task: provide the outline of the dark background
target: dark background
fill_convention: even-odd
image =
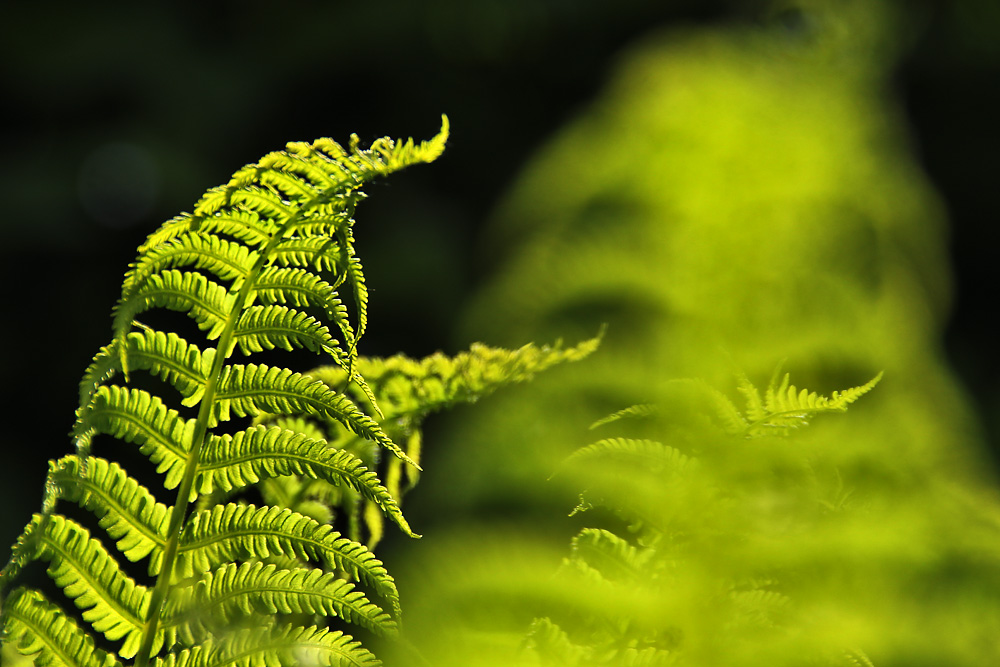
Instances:
[[[0,126],[0,265],[4,428],[0,469],[0,543],[11,543],[40,501],[46,459],[69,452],[77,382],[95,351],[110,340],[110,310],[137,245],[157,224],[192,205],[207,187],[224,182],[235,169],[290,141],[330,136],[344,143],[353,131],[366,142],[383,135],[428,138],[437,131],[441,112],[449,113],[454,131],[445,156],[431,167],[416,168],[375,186],[358,212],[357,241],[372,291],[371,320],[363,354],[453,352],[469,344],[450,335],[466,300],[489,270],[491,253],[477,243],[479,229],[506,187],[539,145],[599,92],[624,47],[650,30],[666,26],[760,21],[762,3],[733,0],[478,0],[390,1],[378,2],[232,2],[105,6],[82,3],[37,3],[0,9],[0,99],[6,120]],[[907,2],[913,41],[890,83],[908,115],[916,153],[947,203],[952,225],[951,249],[956,277],[954,311],[945,342],[948,356],[979,407],[991,446],[997,452],[1000,399],[995,308],[998,282],[996,160],[1000,146],[1000,5],[992,0],[943,3]]]

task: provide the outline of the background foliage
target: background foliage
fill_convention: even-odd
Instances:
[[[989,442],[996,444],[997,359],[984,305],[997,282],[991,156],[995,155],[1000,18],[993,2],[812,3],[818,10],[790,10],[792,2],[371,2],[5,8],[3,90],[13,120],[3,127],[3,281],[29,290],[9,290],[5,325],[6,452],[14,452],[0,473],[0,542],[11,543],[25,517],[37,507],[45,459],[66,451],[76,383],[93,350],[105,340],[121,273],[145,232],[188,205],[207,184],[290,139],[431,135],[442,111],[456,124],[448,153],[434,168],[406,174],[363,205],[366,224],[357,229],[372,288],[371,333],[364,354],[455,352],[473,340],[517,346],[529,340],[591,336],[599,322],[612,320],[601,363],[557,372],[517,402],[516,436],[528,449],[494,475],[496,443],[479,441],[474,456],[463,434],[497,428],[499,409],[462,411],[467,420],[448,427],[432,419],[427,436],[426,477],[410,505],[410,520],[423,534],[456,523],[501,518],[545,537],[533,544],[546,558],[559,558],[579,525],[563,520],[568,496],[555,485],[513,496],[508,492],[532,474],[544,477],[560,455],[586,443],[585,425],[676,376],[705,376],[717,389],[728,389],[729,356],[760,383],[785,356],[797,382],[825,392],[867,380],[880,369],[887,370],[876,409],[843,417],[868,437],[919,454],[915,480],[945,468],[964,475],[980,458],[981,436],[966,406],[977,408]],[[587,239],[617,238],[606,268],[624,277],[603,292],[565,279],[572,257],[587,257]],[[582,403],[558,388],[590,378]],[[468,470],[464,483],[442,485],[431,475]],[[851,13],[906,8],[859,24]],[[562,416],[548,431],[529,410]],[[837,8],[834,21],[824,20],[821,3]],[[649,222],[661,218],[678,221],[668,231]],[[734,217],[747,224],[736,232],[723,224]],[[617,313],[602,308],[625,294]]]
[[[497,209],[486,238],[506,256],[468,312],[468,335],[543,339],[557,334],[580,336],[609,322],[600,354],[490,403],[454,427],[454,443],[424,478],[424,485],[447,489],[447,501],[422,495],[432,517],[444,516],[451,542],[410,568],[419,607],[408,630],[446,664],[468,650],[498,665],[510,659],[528,615],[586,604],[578,590],[597,597],[598,627],[655,626],[672,637],[632,636],[630,648],[676,648],[682,664],[798,664],[803,656],[863,647],[877,664],[982,664],[998,658],[992,638],[1000,624],[995,585],[1000,568],[1000,506],[974,418],[938,347],[950,299],[944,213],[902,136],[900,110],[885,93],[890,59],[902,45],[890,32],[898,19],[885,6],[856,2],[813,8],[811,34],[790,41],[786,27],[730,27],[653,34],[630,51],[598,99],[539,152]],[[550,561],[571,522],[544,524],[542,507],[573,507],[572,490],[581,480],[562,474],[540,485],[537,470],[557,470],[560,459],[588,441],[581,425],[626,405],[651,400],[669,405],[650,436],[703,463],[699,470],[627,478],[616,493],[641,548],[648,524],[661,528],[667,575],[647,574],[631,596],[607,592],[590,579],[556,582],[533,574],[533,563]],[[737,369],[762,383],[781,358],[797,383],[822,392],[859,384],[885,369],[886,381],[847,416],[815,426],[784,443],[722,442],[691,421],[692,396],[678,400],[677,378],[700,378],[716,389],[731,390]],[[755,595],[789,594],[800,635],[770,635],[754,624],[743,643],[717,600],[722,580],[745,595],[744,582],[765,573],[794,585],[750,590]],[[497,522],[481,518],[499,506],[529,518],[537,534],[524,534],[519,523],[497,543],[490,534]],[[704,489],[722,488],[729,506]]]

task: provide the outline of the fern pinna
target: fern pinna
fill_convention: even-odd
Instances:
[[[222,667],[226,665],[377,664],[376,658],[349,635],[297,620],[333,615],[383,637],[397,633],[398,597],[393,579],[368,549],[315,520],[285,508],[234,504],[195,508],[191,503],[218,490],[239,489],[276,476],[298,475],[352,488],[409,535],[414,535],[386,487],[351,453],[275,424],[240,426],[233,419],[276,413],[309,415],[334,421],[412,464],[377,423],[347,396],[316,379],[285,368],[237,361],[265,350],[301,348],[326,355],[364,395],[372,396],[357,369],[356,345],[366,326],[367,291],[352,237],[352,215],[366,182],[413,164],[433,161],[442,151],[449,131],[446,117],[440,134],[426,142],[378,140],[364,150],[354,135],[347,150],[329,139],[293,144],[237,171],[227,185],[210,189],[191,212],[168,221],[148,237],[127,274],[114,315],[114,340],[97,353],[82,382],[74,434],[77,452],[50,464],[43,509],[25,528],[1,577],[4,636],[39,665],[110,667],[134,658],[136,667]],[[166,489],[176,492],[173,506],[166,505],[115,462],[90,453],[97,436],[131,443],[157,467]],[[33,559],[47,562],[49,575],[78,608],[89,630],[36,589],[10,586],[20,570]],[[136,319],[159,308],[184,313],[204,332],[205,342],[193,343],[172,331],[160,331]],[[75,503],[97,516],[104,542],[75,520],[55,511],[59,502]],[[130,562],[145,559],[152,587],[141,585],[126,573],[107,540]],[[180,406],[138,385],[140,371],[177,390]],[[98,648],[91,632],[102,635],[118,656]]]

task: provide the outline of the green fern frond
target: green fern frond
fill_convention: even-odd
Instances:
[[[209,494],[217,488],[225,490],[247,486],[265,478],[294,474],[322,480],[335,485],[346,484],[376,504],[408,535],[415,537],[393,498],[379,482],[377,475],[369,470],[350,452],[329,448],[325,442],[311,440],[299,434],[278,428],[259,425],[232,435],[212,436],[202,453],[201,462],[193,488],[196,493]]]
[[[211,425],[230,420],[230,410],[238,416],[256,417],[263,413],[280,414],[306,414],[339,422],[356,434],[377,443],[405,462],[419,468],[383,431],[378,423],[366,415],[348,398],[335,392],[318,380],[286,369],[251,364],[225,366],[220,377]]]
[[[348,266],[347,273],[354,288],[353,293],[355,306],[357,310],[358,328],[357,337],[360,337],[367,329],[368,292],[361,266],[360,260],[354,256],[350,256]]]
[[[777,376],[770,382],[762,402],[757,390],[745,377],[741,379],[741,387],[748,387],[742,391],[748,398],[746,434],[752,435],[775,429],[783,430],[796,428],[807,425],[813,416],[824,413],[846,411],[848,406],[870,391],[884,376],[880,373],[867,383],[846,390],[833,392],[829,397],[804,389],[799,389],[790,384],[790,375],[785,373],[779,383]]]
[[[394,581],[374,554],[362,545],[343,537],[329,526],[285,508],[235,504],[227,504],[198,512],[192,516],[181,538],[176,575],[180,578],[187,578],[204,571],[215,563],[241,561],[251,554],[263,559],[273,555],[287,556],[321,564],[329,570],[339,571],[370,586],[398,609],[398,592]]]
[[[253,296],[263,304],[288,303],[298,307],[314,306],[322,309],[329,318],[351,331],[349,322],[346,318],[347,312],[338,295],[339,283],[331,283],[307,269],[296,267],[276,267],[272,266],[264,269],[253,284]],[[349,339],[354,340],[359,336],[352,332]]]
[[[340,618],[383,636],[395,636],[398,631],[396,623],[389,614],[373,603],[351,583],[333,573],[314,568],[281,569],[272,564],[256,563],[231,563],[201,577],[196,588],[175,588],[176,594],[165,607],[166,626],[187,642],[193,643],[213,627],[225,627],[240,617],[255,614],[266,616],[278,614],[317,614]]]
[[[154,663],[154,667],[227,667],[234,664],[263,665],[279,664],[284,665],[304,664],[328,667],[378,667],[382,663],[359,643],[341,632],[313,626],[305,627],[288,625],[264,631],[242,630],[228,634],[218,641],[209,641],[204,644],[158,660]]]
[[[176,411],[167,407],[160,398],[143,390],[122,388],[116,385],[104,385],[97,390],[85,414],[81,415],[74,430],[78,440],[89,438],[91,433],[103,433],[139,445],[139,451],[147,456],[157,467],[157,471],[165,474],[164,485],[167,489],[176,488],[183,476],[195,426],[195,420],[186,420]]]
[[[700,630],[713,644],[719,636],[731,640],[733,657],[758,656],[760,646],[782,645],[782,652],[759,655],[791,655],[783,642],[797,632],[795,600],[781,586],[795,590],[795,577],[809,576],[767,558],[750,566],[727,559],[745,560],[744,544],[763,543],[769,548],[788,550],[787,545],[772,546],[785,535],[809,534],[801,514],[776,510],[786,500],[779,500],[788,480],[769,466],[763,481],[743,466],[732,466],[728,459],[737,457],[750,430],[765,422],[783,427],[792,414],[800,426],[808,415],[824,412],[840,412],[874,387],[881,374],[868,383],[827,397],[797,389],[777,373],[764,397],[744,375],[737,378],[738,388],[748,401],[744,416],[721,394],[697,380],[673,384],[700,399],[700,409],[721,419],[691,420],[687,414],[669,426],[680,442],[717,441],[712,447],[692,448],[692,456],[658,441],[610,437],[579,449],[565,460],[558,473],[574,472],[587,497],[578,510],[600,505],[628,524],[630,539],[604,528],[585,528],[571,541],[571,551],[560,569],[561,590],[586,590],[596,603],[577,606],[561,627],[548,617],[534,621],[526,642],[527,652],[545,665],[576,664],[659,665],[706,661],[695,644],[683,640],[691,609],[704,616]],[[642,406],[621,410],[598,424],[632,415],[667,414],[668,410]],[[871,666],[863,653],[844,653],[851,664]],[[716,560],[725,563],[727,579],[720,578]],[[756,526],[755,510],[769,516]],[[840,654],[828,664],[846,664]],[[771,428],[771,433],[786,434],[787,428]],[[816,661],[827,654],[802,656]]]
[[[127,273],[113,315],[111,343],[100,349],[83,376],[73,433],[78,452],[50,464],[43,507],[21,535],[0,578],[3,633],[41,665],[109,667],[119,664],[95,647],[94,639],[36,593],[19,590],[4,597],[18,573],[32,560],[49,560],[49,575],[93,630],[138,667],[153,665],[294,665],[306,654],[330,664],[374,665],[376,658],[345,634],[292,626],[275,629],[273,615],[334,616],[386,636],[394,636],[400,607],[394,582],[371,551],[314,520],[285,509],[235,505],[210,506],[218,496],[276,476],[313,478],[364,500],[413,536],[392,495],[351,449],[344,449],[273,426],[215,432],[229,418],[285,414],[290,425],[305,417],[330,421],[376,450],[386,449],[407,465],[414,463],[346,392],[280,366],[229,363],[236,351],[250,358],[265,350],[310,350],[332,360],[367,407],[376,401],[364,377],[355,371],[357,343],[366,326],[367,290],[351,227],[362,184],[407,166],[434,159],[442,151],[449,126],[444,118],[442,132],[428,143],[380,141],[363,150],[354,137],[348,150],[329,140],[293,144],[237,171],[226,185],[209,189],[190,213],[171,218],[147,238]],[[167,490],[175,490],[175,504],[166,506],[118,464],[89,454],[106,437],[134,446],[153,463]],[[129,578],[101,539],[56,511],[62,502],[72,502],[95,515],[101,532],[128,560],[145,562],[156,583],[148,589]],[[135,318],[154,310],[178,311],[192,319],[203,335],[197,343],[141,323]],[[161,379],[170,396],[132,384],[139,372]],[[387,613],[348,580],[358,580],[386,602]],[[172,406],[174,401],[197,412],[190,419]],[[348,293],[356,306],[352,315],[341,299]]]
[[[328,328],[322,323],[306,313],[278,305],[251,306],[244,311],[235,327],[234,338],[242,353],[248,356],[255,352],[279,348],[290,351],[296,348],[305,349],[318,353],[323,352],[329,353],[341,364],[347,365],[346,355],[339,349]]]
[[[114,330],[119,337],[128,333],[136,316],[152,308],[164,308],[189,315],[211,341],[219,337],[226,325],[227,319],[234,306],[234,296],[222,285],[207,278],[200,273],[186,272],[171,269],[152,274],[121,299],[116,308]]]
[[[167,222],[149,236],[144,244],[139,247],[140,255],[144,255],[152,249],[166,243],[187,232],[198,232],[229,236],[252,248],[263,248],[271,238],[273,230],[270,220],[262,217],[253,211],[239,208],[227,208],[218,211],[209,218],[203,218],[187,213],[182,214]]]
[[[284,267],[309,268],[320,271],[330,271],[342,276],[346,269],[345,263],[346,256],[336,239],[323,235],[315,236],[300,236],[284,240],[274,249],[273,256],[276,263]]]
[[[642,550],[609,530],[588,528],[581,531],[571,542],[571,558],[579,559],[600,573],[602,577],[614,581],[623,580],[638,583],[650,583],[647,565],[653,552],[649,549]]]
[[[459,402],[473,402],[505,385],[527,381],[556,364],[579,360],[591,354],[601,342],[599,336],[572,347],[526,345],[516,350],[494,348],[476,343],[469,350],[452,357],[438,353],[418,361],[401,355],[383,359],[363,358],[358,359],[358,369],[372,388],[387,420],[407,416],[422,416]],[[316,369],[310,373],[332,386],[344,383],[336,369]]]
[[[562,467],[570,467],[583,463],[591,463],[595,461],[609,461],[658,474],[682,471],[692,459],[678,450],[654,440],[621,438],[606,438],[577,450],[563,462]]]
[[[757,387],[747,378],[745,374],[741,373],[737,375],[737,389],[744,397],[746,403],[745,418],[749,423],[756,423],[760,422],[766,418],[767,413],[763,400]]]
[[[629,418],[646,418],[655,416],[659,414],[659,410],[656,406],[649,404],[637,404],[611,414],[592,423],[589,427],[590,431],[605,425]]]
[[[439,352],[419,360],[400,355],[386,358],[359,357],[354,366],[355,373],[366,379],[366,383],[348,383],[348,370],[341,366],[323,366],[310,371],[309,376],[322,381],[331,391],[350,391],[358,404],[370,409],[381,427],[392,440],[404,444],[403,450],[410,461],[418,464],[421,451],[421,423],[427,415],[456,404],[474,402],[506,385],[527,381],[555,365],[583,359],[596,349],[602,339],[600,335],[571,347],[528,345],[515,350],[499,349],[477,343],[452,358]],[[310,480],[304,479],[297,484],[283,479],[261,484],[261,494],[297,498],[292,508],[303,513],[316,513],[325,501],[328,514],[336,512],[345,517],[349,536],[356,540],[362,540],[362,525],[367,532],[367,543],[370,549],[380,541],[383,529],[383,512],[377,504],[337,490],[324,492],[322,486],[304,487]],[[322,417],[317,425],[288,425],[283,417],[275,422],[290,430],[318,429],[333,446],[351,451],[371,467],[379,466],[383,483],[397,503],[418,482],[420,469],[397,457],[381,463],[377,450],[367,447],[369,440],[357,437],[338,420]]]
[[[82,617],[109,640],[123,642],[117,653],[125,658],[134,657],[138,651],[151,593],[126,575],[99,541],[90,537],[90,533],[76,522],[59,515],[44,516],[36,514],[25,530],[29,541],[34,547],[33,559],[49,561],[48,575],[82,611]],[[162,631],[154,641],[155,651],[163,643]]]
[[[203,350],[172,332],[166,333],[145,328],[142,332],[133,332],[113,344],[110,352],[129,362],[120,366],[127,382],[129,378],[126,369],[145,370],[171,384],[184,398],[182,405],[194,406],[201,400],[208,377],[216,358],[216,348],[210,348]],[[92,401],[93,391],[87,399]],[[80,408],[85,409],[86,403]]]
[[[5,599],[3,611],[3,621],[9,635],[17,637],[17,648],[22,654],[33,657],[36,667],[122,667],[122,663],[116,660],[114,656],[95,646],[94,639],[39,592],[34,590],[19,588]]]
[[[524,647],[538,658],[542,665],[546,665],[572,667],[583,664],[592,664],[593,649],[575,644],[564,630],[548,618],[540,618],[533,621],[526,636]]]
[[[196,269],[208,271],[221,280],[245,279],[249,274],[248,268],[257,262],[257,253],[241,243],[229,241],[213,234],[184,232],[165,242],[154,246],[137,261],[126,275],[122,291],[129,295],[123,298],[123,303],[128,303],[135,294],[132,290],[133,285],[142,285],[152,275],[177,266],[190,266]]]
[[[50,463],[49,477],[59,488],[59,497],[77,503],[99,517],[99,524],[115,542],[116,548],[130,561],[134,562],[150,556],[149,571],[153,576],[158,573],[162,552],[168,537],[166,531],[169,508],[158,502],[148,490],[131,477],[116,463],[93,456],[83,463],[74,455]]]

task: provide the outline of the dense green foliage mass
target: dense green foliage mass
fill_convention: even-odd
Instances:
[[[887,95],[886,74],[895,48],[891,20],[875,2],[816,3],[814,31],[803,37],[776,29],[676,31],[652,37],[629,52],[601,97],[541,150],[497,210],[488,247],[505,258],[473,308],[464,334],[509,344],[538,337],[579,335],[609,324],[600,354],[483,408],[454,427],[455,448],[424,476],[450,480],[447,498],[432,505],[452,520],[447,547],[419,544],[405,553],[427,556],[398,577],[423,589],[412,598],[413,621],[407,628],[441,664],[507,664],[518,657],[525,625],[590,589],[549,579],[539,564],[559,562],[567,544],[556,523],[537,524],[540,514],[568,512],[584,482],[565,473],[546,478],[586,437],[581,426],[636,402],[658,406],[659,416],[640,436],[705,462],[693,485],[662,476],[663,489],[625,478],[621,492],[689,538],[683,559],[663,561],[670,567],[700,562],[676,588],[659,588],[629,616],[630,603],[596,594],[592,607],[608,606],[608,618],[672,628],[660,643],[679,664],[799,664],[806,652],[820,660],[829,650],[862,650],[877,665],[983,665],[1000,660],[995,639],[1000,623],[1000,503],[967,405],[941,357],[940,338],[949,298],[942,209],[906,145],[900,117]],[[693,415],[711,413],[691,377],[724,392],[741,371],[760,384],[781,360],[799,384],[821,392],[858,384],[884,371],[880,387],[845,416],[825,419],[789,437],[740,442],[703,427]],[[728,627],[714,625],[714,597],[751,578],[771,580],[773,567],[794,579],[790,632],[798,649],[773,652],[753,643],[726,652]],[[732,499],[750,499],[734,513],[712,514],[702,494],[725,488]],[[505,506],[512,515],[500,526],[454,506],[482,510]],[[441,634],[420,618],[435,618]],[[561,627],[578,639],[579,626]]]

